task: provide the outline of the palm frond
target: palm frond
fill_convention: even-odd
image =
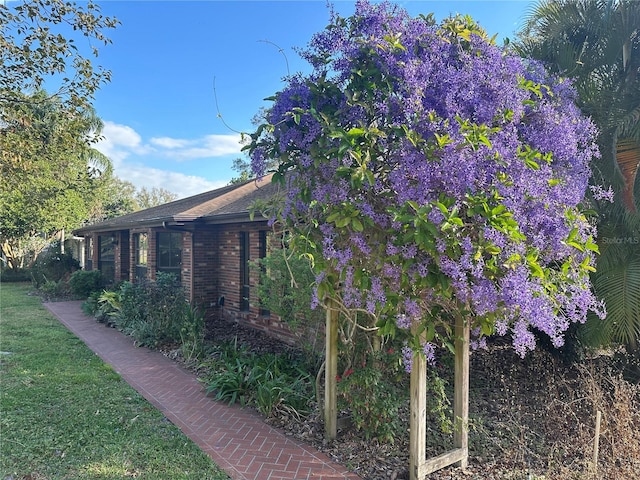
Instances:
[[[627,247],[629,254],[626,259],[610,265],[606,268],[599,268],[593,279],[595,293],[606,302],[607,316],[602,322],[601,326],[613,341],[636,348],[637,340],[640,336],[640,245],[633,243],[639,239],[630,238]]]

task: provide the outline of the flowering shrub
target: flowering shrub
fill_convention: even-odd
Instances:
[[[345,308],[365,313],[372,327],[384,335],[405,334],[411,350],[432,356],[434,343],[450,343],[454,318],[464,316],[472,325],[477,346],[487,334],[510,335],[519,355],[535,348],[534,329],[546,333],[558,347],[570,322],[583,322],[589,309],[605,314],[591,292],[589,277],[597,247],[594,242],[595,231],[580,208],[588,184],[590,159],[598,154],[593,124],[574,106],[575,93],[569,83],[550,78],[538,64],[526,62],[499,49],[469,17],[456,17],[437,24],[429,17],[411,18],[403,9],[387,3],[373,4],[361,1],[349,19],[333,15],[329,27],[315,35],[302,55],[313,67],[311,74],[290,76],[283,90],[275,95],[266,122],[253,135],[249,149],[255,174],[265,174],[267,160],[279,160],[274,179],[287,183],[288,198],[281,214],[319,270],[316,302],[331,295]]]

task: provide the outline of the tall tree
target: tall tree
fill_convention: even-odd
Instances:
[[[0,236],[4,255],[11,267],[16,265],[15,246],[37,232],[48,234],[75,226],[86,216],[92,200],[94,187],[110,169],[109,160],[91,147],[100,133],[101,123],[90,106],[97,88],[110,79],[110,72],[94,65],[75,42],[79,39],[86,41],[95,57],[98,53],[96,45],[110,43],[104,31],[117,26],[117,19],[101,16],[99,7],[91,1],[83,5],[63,0],[25,0],[20,2],[0,3],[0,168],[3,180],[0,190],[0,206],[3,215]],[[53,86],[47,94],[42,88]]]
[[[111,43],[104,31],[117,26],[118,22],[115,18],[103,16],[98,5],[90,0],[82,6],[74,2],[62,0],[25,0],[20,2],[0,3],[0,98],[3,110],[15,103],[25,102],[23,94],[43,89],[46,81],[56,80],[60,87],[52,95],[58,97],[63,107],[71,109],[88,106],[99,86],[110,79],[110,71],[94,66],[78,47],[72,35],[80,34],[79,38],[87,40],[94,57],[99,56],[95,43],[105,45]]]
[[[104,179],[97,193],[97,200],[92,211],[86,221],[87,224],[93,224],[107,219],[116,217],[131,213],[140,209],[135,198],[136,189],[133,183],[121,179],[112,175]]]
[[[17,254],[19,245],[37,234],[53,237],[58,231],[78,226],[86,218],[92,208],[104,176],[110,174],[111,166],[107,158],[91,146],[91,142],[100,134],[101,123],[93,111],[88,109],[70,115],[57,99],[49,97],[42,91],[31,97],[25,96],[25,102],[15,104],[14,108],[2,111],[2,125],[0,129],[0,153],[3,181],[0,187],[0,209],[3,213],[0,234],[3,254],[12,268],[18,266],[22,260]]]
[[[640,2],[629,0],[546,0],[538,3],[529,16],[515,48],[523,55],[544,61],[550,70],[564,77],[571,78],[576,88],[580,108],[594,120],[600,131],[598,141],[602,157],[593,161],[593,183],[612,184],[616,193],[614,203],[595,201],[599,214],[600,247],[601,251],[593,281],[597,294],[605,300],[609,314],[604,323],[591,320],[586,331],[595,343],[606,343],[612,340],[622,342],[633,348],[637,348],[640,334],[640,218],[637,212],[640,157]]]
[[[159,187],[153,187],[150,189],[143,187],[136,192],[135,197],[136,202],[139,209],[144,209],[149,208],[173,201],[177,199],[178,195],[166,189]]]

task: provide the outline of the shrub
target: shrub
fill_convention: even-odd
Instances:
[[[121,287],[121,310],[116,321],[117,327],[125,333],[132,336],[139,344],[151,347],[156,347],[162,344],[180,343],[183,324],[188,317],[189,306],[183,290],[173,274],[158,273],[155,281],[146,281],[136,284],[125,282]]]
[[[238,349],[236,343],[230,343],[221,347],[214,353],[209,364],[212,372],[208,382],[207,393],[214,393],[217,400],[226,401],[230,404],[253,405],[264,415],[268,417],[277,411],[285,411],[290,414],[297,416],[307,413],[314,394],[312,377],[307,371],[302,361],[291,354],[267,354],[257,355],[242,347]]]
[[[287,247],[275,251],[255,262],[253,266],[260,271],[260,280],[258,286],[258,296],[262,307],[278,315],[281,319],[297,337],[300,348],[304,351],[316,356],[322,355],[324,346],[324,332],[325,314],[323,309],[319,307],[312,309],[312,302],[314,290],[315,277],[308,259],[294,254]]]
[[[69,279],[69,284],[71,291],[73,294],[83,298],[88,298],[92,293],[101,291],[104,287],[102,275],[99,270],[85,271],[87,270],[79,270],[74,272]]]
[[[98,307],[95,315],[98,321],[102,323],[106,323],[112,325],[116,323],[121,311],[121,294],[117,291],[105,291],[98,297],[97,301]]]
[[[54,246],[41,253],[37,260],[34,264],[30,271],[32,281],[37,288],[49,281],[57,282],[61,280],[68,280],[71,274],[80,268],[79,262],[70,254],[60,252],[59,246]]]
[[[95,316],[99,306],[98,303],[98,299],[102,293],[97,291],[90,294],[85,302],[83,302],[81,306],[83,313],[90,316]]]
[[[408,399],[408,388],[399,387],[397,383],[391,382],[377,365],[365,365],[361,367],[347,370],[340,378],[337,385],[339,400],[343,409],[349,409],[355,428],[364,433],[366,439],[373,438],[379,441],[392,443],[405,426],[398,413],[404,399]]]
[[[4,283],[17,282],[27,282],[31,281],[31,276],[29,271],[25,269],[21,268],[2,268],[0,271],[0,282]]]
[[[48,300],[68,296],[70,292],[67,283],[63,280],[56,281],[52,280],[47,280],[39,286],[39,291],[42,296]]]
[[[203,309],[194,304],[190,304],[186,309],[180,329],[180,334],[181,352],[184,359],[188,361],[199,358],[203,355],[204,351],[205,318]]]

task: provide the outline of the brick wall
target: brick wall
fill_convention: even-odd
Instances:
[[[260,306],[256,291],[256,286],[259,280],[259,272],[255,269],[250,269],[250,307],[248,311],[241,311],[241,286],[240,279],[241,261],[240,232],[246,232],[249,237],[249,260],[254,261],[260,257],[260,232],[270,229],[265,222],[249,222],[240,224],[221,225],[218,232],[216,249],[218,258],[218,264],[217,275],[213,275],[218,281],[217,290],[218,298],[224,296],[224,307],[211,307],[213,322],[220,319],[237,321],[245,325],[268,333],[287,342],[292,342],[294,338],[292,334],[276,315],[262,315]]]
[[[218,288],[218,274],[219,268],[218,251],[217,246],[220,229],[212,226],[204,226],[193,233],[193,237],[192,246],[193,246],[191,287],[192,295],[191,299],[199,305],[204,306],[211,315],[217,312],[217,305],[219,297]]]
[[[261,310],[256,288],[260,275],[254,267],[250,271],[250,307],[248,311],[241,311],[240,254],[240,232],[246,232],[249,239],[249,260],[253,261],[260,258],[260,232],[270,230],[265,222],[247,222],[238,224],[199,226],[195,232],[184,232],[182,256],[182,283],[188,299],[205,308],[208,321],[236,321],[242,324],[265,332],[286,342],[293,343],[294,337],[277,315],[263,315]],[[119,240],[115,250],[115,261],[116,281],[123,280],[135,281],[136,254],[135,233],[148,233],[147,277],[154,281],[156,277],[157,251],[157,232],[169,231],[161,228],[148,228],[146,229],[133,229],[118,236]],[[86,255],[93,260],[93,270],[98,268],[98,234],[93,234],[94,251],[87,250]],[[220,305],[220,298],[224,298],[224,305]],[[110,235],[109,231],[100,235]]]
[[[117,243],[115,250],[115,264],[116,262],[115,279],[116,282],[126,280],[130,280],[130,260],[131,256],[130,235],[128,230],[118,232],[117,237],[116,235]]]

